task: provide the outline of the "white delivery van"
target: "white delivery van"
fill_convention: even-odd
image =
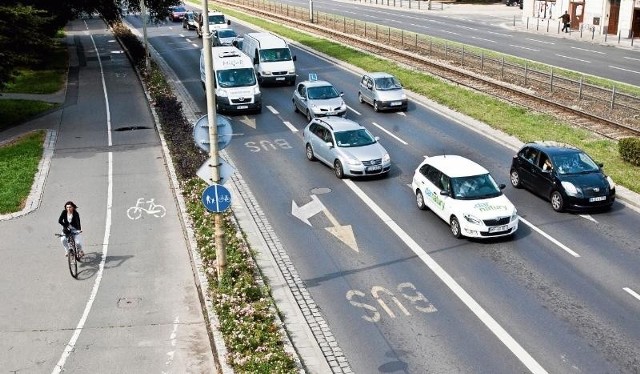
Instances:
[[[210,11],[207,18],[209,26],[209,31],[212,32],[217,29],[223,28],[227,28],[231,23],[231,21],[227,19],[224,14],[218,11]],[[197,20],[197,26],[196,30],[198,38],[202,38],[203,34],[203,22],[205,21],[202,13],[199,13]]]
[[[232,46],[223,46],[219,47],[212,47],[212,55],[214,78],[214,90],[216,102],[216,112],[230,112],[251,111],[260,113],[262,108],[261,93],[254,70],[251,59],[236,48]],[[200,74],[203,87],[205,89],[206,73],[203,51],[201,51],[200,64]]]
[[[295,85],[296,73],[294,63],[296,56],[292,56],[291,52],[287,44],[282,38],[270,33],[246,33],[242,45],[242,51],[253,60],[253,62],[259,83],[285,83],[289,85]]]

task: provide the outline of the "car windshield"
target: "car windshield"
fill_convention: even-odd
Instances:
[[[253,68],[240,68],[236,69],[223,70],[217,71],[216,76],[218,85],[222,88],[237,87],[248,86],[252,86],[256,84],[255,74]]]
[[[359,147],[368,145],[376,143],[376,140],[366,129],[362,128],[363,129],[351,130],[347,131],[335,132],[335,137],[337,146],[342,147]]]
[[[459,177],[451,179],[451,184],[453,191],[453,197],[457,199],[472,200],[490,198],[500,196],[502,193],[499,187],[491,176],[490,174],[482,174],[473,176]]]
[[[599,166],[586,154],[582,152],[577,152],[573,153],[561,154],[551,156],[554,167],[559,174],[571,174],[590,173],[599,171]]]
[[[399,81],[394,77],[385,77],[381,78],[376,78],[375,81],[375,85],[378,90],[394,90],[402,88],[402,87]]]
[[[274,49],[263,49],[259,51],[260,60],[265,62],[288,61],[292,59],[291,54],[289,48],[276,48]]]
[[[209,20],[209,24],[226,24],[224,15],[209,15],[208,20]]]
[[[219,30],[218,29],[217,34],[219,38],[232,38],[237,36],[237,34],[234,30],[228,29],[222,29],[224,30]]]
[[[180,6],[177,6],[172,9],[173,12],[186,12],[186,9],[185,8]]]
[[[333,86],[325,86],[309,87],[307,91],[308,99],[315,100],[330,99],[339,97],[338,93]]]

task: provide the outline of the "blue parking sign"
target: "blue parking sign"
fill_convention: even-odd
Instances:
[[[206,209],[212,212],[217,212],[215,213],[223,212],[228,209],[231,203],[231,195],[229,190],[223,186],[218,184],[214,184],[207,187],[204,191],[202,195],[202,202]]]

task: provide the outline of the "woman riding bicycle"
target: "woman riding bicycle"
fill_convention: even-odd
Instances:
[[[80,216],[77,210],[77,206],[71,201],[65,202],[65,207],[60,216],[58,222],[63,228],[63,235],[61,238],[62,243],[65,250],[65,256],[68,256],[69,248],[66,235],[73,233],[78,253],[80,257],[84,255],[82,250],[81,235],[80,237],[81,229]]]

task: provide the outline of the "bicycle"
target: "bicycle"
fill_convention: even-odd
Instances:
[[[78,275],[78,262],[81,262],[81,257],[77,248],[75,240],[75,235],[80,233],[82,231],[76,230],[69,230],[68,233],[62,234],[56,233],[55,236],[60,237],[65,237],[67,241],[68,247],[67,259],[70,273],[73,278],[77,279]]]

